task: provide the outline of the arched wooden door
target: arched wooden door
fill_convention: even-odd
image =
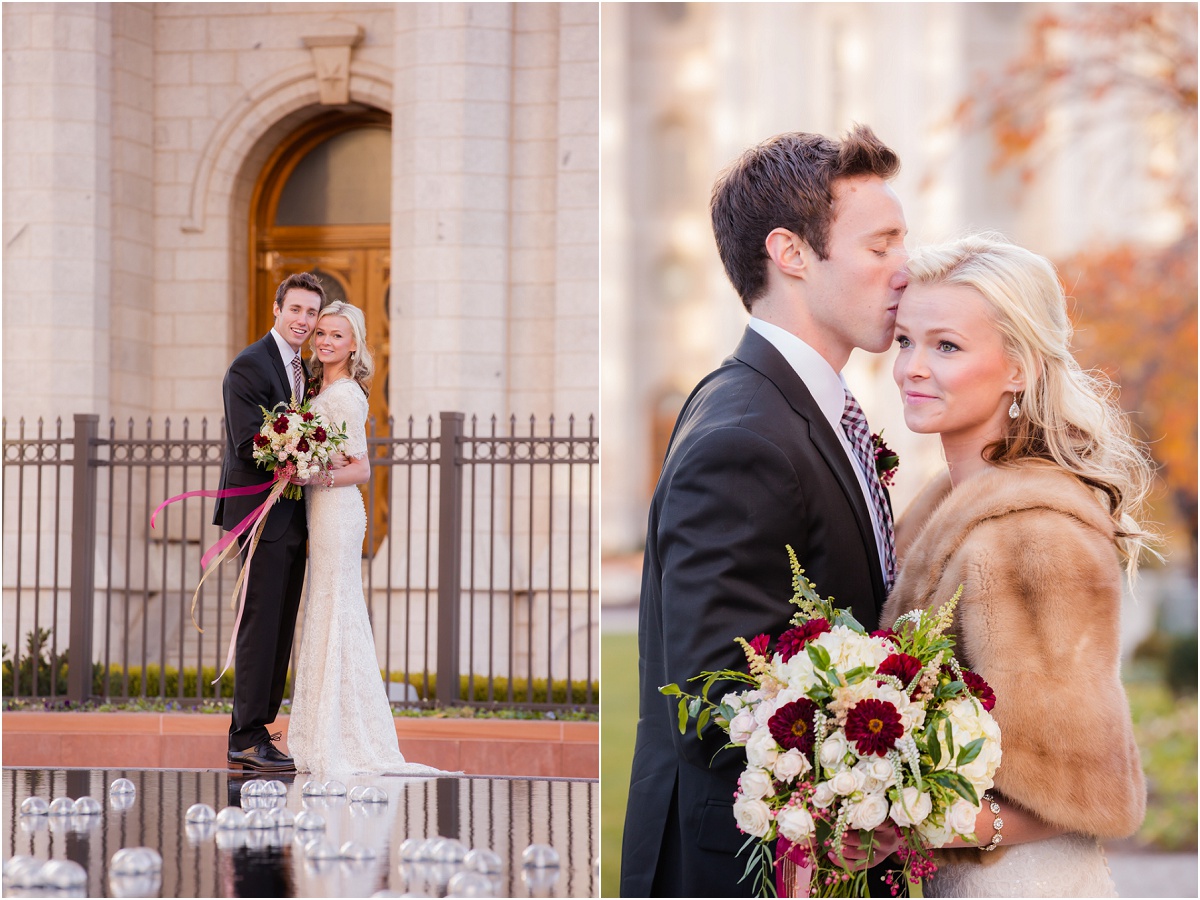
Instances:
[[[251,206],[252,278],[248,341],[259,339],[273,325],[272,304],[277,285],[293,272],[310,271],[319,275],[329,300],[344,300],[363,310],[375,368],[369,399],[370,416],[380,432],[385,431],[388,417],[390,242],[390,115],[366,109],[356,113],[339,112],[311,120],[283,141],[268,161],[257,184]],[[382,467],[372,472],[373,497],[364,496],[372,515],[365,552],[375,553],[387,532],[388,471]],[[304,347],[305,358],[311,358],[311,347]]]

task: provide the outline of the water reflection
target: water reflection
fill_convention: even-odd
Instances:
[[[458,896],[597,896],[593,861],[597,851],[598,785],[593,781],[475,778],[430,779],[391,777],[348,779],[339,793],[302,794],[307,778],[277,786],[222,771],[4,769],[3,778],[5,860],[24,855],[39,861],[70,860],[87,870],[87,883],[78,896],[356,896],[369,897],[379,891],[444,896],[449,888]],[[96,814],[20,815],[21,804],[27,797],[55,798],[106,797]],[[118,850],[145,846],[162,854],[161,871],[117,872],[111,864]],[[546,845],[559,856],[559,867],[535,868],[522,865],[522,853],[532,845]],[[222,828],[219,810],[236,806],[250,821]],[[185,822],[185,812],[198,803],[219,812],[215,817]],[[132,782],[133,790],[109,792],[110,783],[123,776]],[[9,883],[4,893],[15,897],[38,890]],[[424,848],[412,857],[402,854],[402,846]],[[378,788],[387,798],[382,802],[367,787]]]

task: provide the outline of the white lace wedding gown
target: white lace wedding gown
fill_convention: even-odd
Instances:
[[[1064,834],[1049,839],[1004,847],[985,853],[973,847],[940,852],[936,856],[939,871],[923,883],[925,897],[1118,897],[1101,847],[1094,837],[1076,834]]]
[[[305,488],[309,543],[308,590],[287,742],[298,771],[325,774],[369,774],[432,775],[445,773],[428,766],[406,762],[399,749],[394,723],[380,671],[363,591],[361,569],[366,516],[361,494],[356,486],[331,488],[311,486]],[[347,440],[342,449],[349,456],[362,457],[367,449],[365,426],[369,405],[360,387],[350,378],[331,383],[311,404],[334,428],[346,423]]]

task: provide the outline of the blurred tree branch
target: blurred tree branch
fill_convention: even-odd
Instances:
[[[1153,141],[1145,126],[1152,121],[1171,146],[1166,154],[1145,153],[1144,172],[1130,174],[1167,187],[1167,201],[1182,223],[1178,238],[1166,245],[1129,241],[1117,245],[1091,247],[1057,263],[1069,295],[1075,299],[1076,349],[1081,366],[1100,368],[1121,386],[1120,402],[1149,444],[1166,485],[1165,496],[1187,535],[1193,568],[1197,557],[1197,213],[1196,201],[1197,7],[1191,3],[1091,3],[1066,6],[1033,19],[1024,50],[1001,72],[978,73],[970,94],[959,103],[953,119],[966,130],[988,131],[994,142],[992,171],[1011,170],[1028,186],[1050,153],[1070,153],[1072,148],[1051,146],[1051,123],[1065,109],[1076,115],[1074,136],[1083,138],[1100,128],[1125,127],[1131,147]],[[1111,120],[1114,107],[1129,111],[1119,123]]]

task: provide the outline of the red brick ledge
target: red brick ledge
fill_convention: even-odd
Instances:
[[[188,713],[128,712],[47,712],[23,711],[2,713],[2,761],[4,766],[150,768],[224,768],[228,715]],[[599,778],[599,727],[597,722],[520,721],[497,719],[444,719],[423,717],[394,719],[401,749],[408,760],[476,775]],[[285,733],[282,745],[285,750],[289,717],[281,716],[272,727]]]

